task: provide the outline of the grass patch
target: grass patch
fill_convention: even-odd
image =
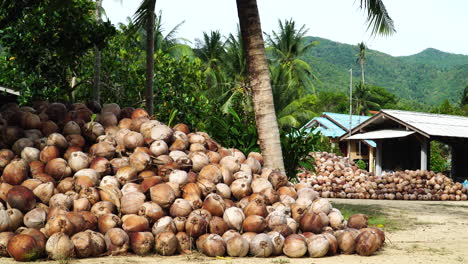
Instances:
[[[384,212],[384,207],[377,205],[362,205],[352,204],[338,203],[334,203],[332,207],[339,209],[346,220],[352,215],[357,214],[364,214],[368,216],[369,220],[368,222],[370,226],[378,227],[388,231],[397,230],[402,230],[402,225],[398,223],[404,222],[400,217],[399,221]]]
[[[271,263],[276,264],[285,264],[290,263],[290,260],[289,259],[281,258],[277,258],[279,259],[275,259],[271,261]]]

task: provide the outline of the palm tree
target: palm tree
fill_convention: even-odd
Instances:
[[[236,0],[237,8],[247,62],[247,66],[249,77],[249,81],[252,88],[254,109],[259,140],[259,144],[263,155],[264,155],[265,167],[278,168],[284,172],[284,164],[281,149],[279,131],[274,106],[271,82],[268,69],[268,65],[262,33],[260,19],[256,0]],[[372,34],[389,35],[395,32],[393,22],[385,8],[381,0],[361,0],[360,8],[367,10],[367,21],[372,29]]]
[[[353,100],[355,103],[355,113],[359,115],[365,115],[371,110],[377,110],[381,108],[381,106],[377,103],[377,99],[372,91],[370,86],[361,82],[356,85],[354,90],[353,93]]]
[[[277,78],[273,78],[273,85],[287,83],[293,94],[297,94],[296,98],[300,97],[307,92],[310,93],[315,93],[315,89],[312,80],[316,79],[309,64],[304,61],[299,57],[303,56],[310,48],[315,47],[318,42],[312,42],[306,43],[305,38],[308,31],[304,25],[297,29],[294,20],[285,20],[284,23],[279,19],[279,32],[273,31],[271,35],[267,35],[267,43],[270,47],[267,49],[273,56],[271,71],[277,71],[271,74]]]
[[[222,70],[226,53],[225,44],[219,31],[212,31],[209,33],[203,31],[203,39],[197,39],[196,44],[196,48],[195,52],[199,58],[203,61],[205,65],[205,69],[204,74],[206,79],[212,95],[217,96],[225,92],[225,87],[226,80],[225,71]]]
[[[100,94],[101,72],[101,50],[95,44],[94,51],[94,77],[92,95],[93,101],[100,103]],[[98,24],[102,21],[101,17],[102,7],[102,0],[96,0],[95,7],[95,19]]]
[[[151,116],[154,111],[154,100],[153,96],[154,76],[154,44],[155,40],[154,36],[155,24],[155,12],[156,0],[143,0],[139,7],[134,15],[134,23],[137,28],[146,28],[146,32],[147,36],[146,41],[146,78],[145,97],[146,109]]]
[[[362,84],[365,84],[365,82],[364,65],[366,61],[366,53],[367,47],[364,42],[362,42],[357,44],[359,53],[356,56],[358,57],[356,62],[360,64],[361,74],[361,80]]]
[[[186,45],[187,39],[177,37],[178,32],[180,28],[185,22],[185,21],[180,22],[166,33],[166,30],[163,26],[163,20],[162,11],[160,11],[158,15],[155,16],[154,29],[154,51],[156,52],[161,51],[166,54],[176,57],[180,57],[184,56],[193,57],[193,52],[190,46]],[[140,29],[140,33],[143,40],[147,40],[147,31]],[[146,41],[142,41],[141,47],[146,50]]]
[[[264,157],[265,166],[271,168],[277,168],[284,172],[285,171],[281,147],[279,131],[274,107],[270,76],[260,21],[256,0],[236,0],[242,38],[243,39],[250,85],[252,90],[255,116],[260,148]]]
[[[251,92],[248,80],[247,69],[247,64],[243,44],[242,36],[239,28],[238,27],[236,35],[230,34],[225,44],[226,53],[225,56],[225,66],[226,77],[230,84],[220,97],[223,103],[221,108],[222,112],[227,113],[230,107],[234,108],[236,102],[241,102],[237,104],[237,109],[244,113],[244,116],[250,116],[253,110]],[[233,100],[239,98],[241,100]]]

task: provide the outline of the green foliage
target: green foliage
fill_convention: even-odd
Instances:
[[[155,100],[155,113],[158,119],[165,121],[170,119],[171,111],[178,110],[174,118],[174,122],[182,122],[187,124],[194,128],[202,130],[206,130],[206,119],[212,112],[213,106],[205,95],[206,89],[206,85],[203,80],[202,67],[202,62],[198,59],[192,60],[187,57],[183,57],[177,60],[168,55],[159,51],[155,56],[155,88],[154,92]]]
[[[206,129],[206,117],[212,113],[213,106],[206,96],[206,84],[203,78],[203,66],[201,61],[187,56],[175,57],[166,49],[158,49],[155,54],[155,60],[154,109],[156,118],[164,122],[171,120],[173,124],[180,122],[186,123],[195,129]],[[142,31],[133,31],[129,26],[121,25],[119,31],[109,42],[109,46],[102,51],[102,75],[101,79],[103,103],[114,102],[125,106],[144,107],[145,59],[144,46],[140,45],[141,41],[145,37]],[[92,77],[92,70],[93,63],[92,54],[89,55],[81,70],[81,80],[86,80]],[[90,97],[92,86],[90,82],[85,82],[77,91],[77,97],[85,101]],[[166,42],[165,47],[170,48]]]
[[[322,91],[318,93],[318,101],[315,107],[315,111],[319,113],[322,112],[329,112],[344,113],[349,112],[349,98],[345,93]]]
[[[461,98],[461,102],[460,103],[462,107],[463,107],[468,105],[468,86],[465,86],[465,87],[462,94]]]
[[[366,49],[366,83],[372,83],[385,88],[399,98],[404,101],[404,109],[413,106],[414,110],[425,111],[428,105],[440,104],[443,100],[448,99],[453,103],[459,103],[460,94],[468,81],[468,55],[451,54],[439,51],[435,52],[424,51],[411,56],[395,57],[370,49]],[[348,93],[349,85],[349,71],[352,67],[355,80],[360,78],[360,66],[356,64],[356,50],[355,45],[344,44],[317,37],[306,37],[305,42],[320,42],[316,47],[307,51],[303,56],[303,60],[310,64],[320,82],[315,84],[319,93],[323,91]]]
[[[224,146],[234,147],[245,153],[248,153],[254,151],[259,152],[260,150],[257,141],[257,131],[255,121],[252,114],[248,116],[243,116],[242,119],[232,107],[229,107],[227,113],[223,113],[220,115],[212,115],[208,114],[209,118],[209,124],[208,129],[212,137]]]
[[[322,151],[339,154],[339,149],[334,149],[327,138],[322,136],[321,134],[312,134],[309,130],[302,128],[287,127],[287,128],[280,130],[281,136],[281,144],[284,160],[286,173],[289,179],[293,181],[297,181],[297,173],[304,169],[311,171],[315,170],[313,157],[310,154],[311,152]]]
[[[314,171],[314,159],[309,153],[315,150],[315,146],[320,139],[320,135],[315,135],[306,131],[305,129],[289,128],[286,130],[281,130],[281,145],[284,159],[286,174],[290,181],[298,181],[297,174],[300,170],[301,167],[307,170]]]
[[[463,108],[458,107],[458,105],[453,105],[446,99],[438,106],[432,108],[430,112],[433,113],[441,114],[458,115],[463,115],[464,113],[462,109]]]
[[[312,81],[316,78],[312,71],[312,67],[301,58],[307,51],[314,47],[316,43],[312,42],[308,43],[303,41],[308,30],[304,26],[297,28],[293,20],[287,20],[283,22],[279,20],[279,32],[273,31],[271,35],[267,35],[267,43],[269,46],[267,49],[270,59],[270,71],[276,112],[278,113],[289,104],[293,101],[298,99],[307,94],[315,94],[315,87]]]
[[[353,112],[357,114],[364,115],[368,115],[371,110],[377,111],[381,109],[392,108],[396,105],[397,101],[396,97],[392,93],[388,92],[385,88],[374,85],[364,84],[360,81],[355,87],[353,93],[353,101],[354,107]]]
[[[432,141],[430,147],[430,170],[431,170],[437,173],[440,172],[445,172],[449,170],[450,170],[451,162],[450,164],[449,158],[450,154],[450,150],[448,146],[440,142],[434,141]]]
[[[364,170],[368,169],[367,168],[367,165],[365,161],[361,159],[359,159],[356,163],[356,165],[359,169]]]
[[[318,115],[314,110],[318,101],[318,96],[310,94],[298,99],[293,101],[281,110],[278,114],[278,124],[281,128],[292,127],[296,127],[296,128],[301,126],[313,118]]]
[[[57,0],[46,0],[44,1],[13,1],[0,12],[0,22],[2,26],[0,42],[5,48],[6,55],[3,59],[8,58],[8,64],[1,66],[2,70],[0,84],[16,89],[23,89],[23,101],[36,97],[44,97],[53,100],[67,99],[72,101],[72,90],[69,83],[80,65],[80,58],[90,49],[96,45],[101,48],[105,46],[106,39],[115,32],[109,21],[98,25],[95,21],[93,16],[94,2],[86,0],[63,1]]]

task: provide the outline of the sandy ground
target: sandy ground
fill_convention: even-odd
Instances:
[[[144,257],[132,256],[104,257],[92,259],[73,260],[57,262],[51,261],[40,261],[35,263],[50,264],[54,263],[63,264],[141,264],[166,263],[176,264],[189,263],[212,264],[248,264],[252,263],[265,264],[283,264],[290,263],[305,264],[338,263],[355,264],[394,263],[401,264],[434,263],[441,264],[458,263],[468,263],[468,202],[385,201],[381,200],[344,200],[332,199],[333,203],[378,205],[384,208],[389,217],[397,221],[398,225],[397,230],[387,232],[387,241],[382,250],[369,257],[363,257],[356,255],[342,255],[315,259],[309,258],[291,259],[280,257],[264,259],[256,258],[229,258],[223,259],[209,258],[199,254],[194,254],[186,256],[176,256],[170,257],[150,256]],[[6,258],[0,258],[0,264],[11,264],[17,262]]]

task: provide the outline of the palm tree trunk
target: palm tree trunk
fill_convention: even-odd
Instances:
[[[154,9],[155,11],[156,0],[151,2],[148,7],[148,20],[146,25],[147,27],[147,31],[146,64],[146,83],[145,94],[146,108],[149,114],[152,115],[154,111],[153,84],[154,86],[154,28],[155,16]]]
[[[97,46],[95,46],[94,49],[94,75],[93,88],[92,95],[93,101],[100,103],[100,93],[101,71],[101,52]],[[101,16],[102,0],[96,0],[96,4],[95,17],[97,23],[101,23]]]
[[[260,147],[264,158],[264,162],[265,167],[279,169],[284,172],[284,165],[280,141],[278,125],[275,112],[272,89],[267,60],[258,9],[256,0],[236,0],[241,31],[246,56],[250,84],[252,88],[252,92],[256,122]]]
[[[364,66],[364,62],[361,58],[360,62],[361,74],[362,81],[361,79],[363,85],[364,83],[365,85],[365,79]]]

